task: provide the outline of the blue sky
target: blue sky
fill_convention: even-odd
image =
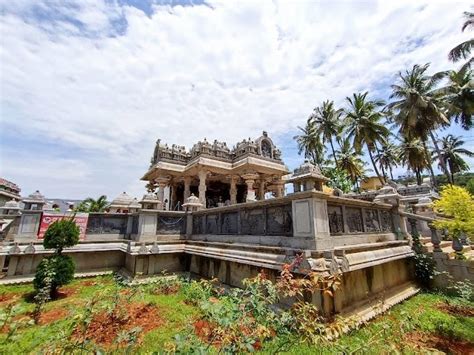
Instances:
[[[52,1],[0,1],[0,115],[0,175],[19,184],[24,195],[38,189],[49,197],[80,198],[105,194],[112,198],[124,190],[138,197],[145,191],[139,179],[147,169],[156,139],[190,146],[201,138],[224,140],[231,145],[244,138],[259,136],[266,129],[281,148],[286,164],[292,169],[303,161],[292,138],[316,105],[327,99],[333,99],[339,106],[344,106],[344,98],[357,91],[369,91],[372,97],[386,99],[397,72],[417,63],[431,62],[431,72],[457,67],[447,60],[447,53],[451,47],[473,35],[460,32],[463,11],[469,10],[470,2],[442,1],[370,1],[360,2],[338,1],[299,2],[281,1],[111,1],[90,0]],[[464,136],[470,148],[474,150],[474,134],[453,126],[441,135],[451,133]]]

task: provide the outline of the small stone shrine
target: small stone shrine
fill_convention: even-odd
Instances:
[[[141,179],[149,182],[151,186],[158,188],[158,200],[166,202],[164,188],[170,188],[170,200],[165,208],[171,210],[181,209],[184,202],[193,194],[198,197],[201,204],[206,208],[222,206],[265,199],[265,194],[270,191],[276,197],[283,197],[285,181],[281,178],[289,173],[281,158],[281,153],[265,131],[261,136],[255,140],[249,139],[238,142],[232,150],[225,143],[215,140],[212,144],[205,139],[197,143],[188,152],[184,146],[162,144],[160,140],[157,141],[148,172]]]

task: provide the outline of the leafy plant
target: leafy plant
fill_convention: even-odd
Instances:
[[[439,229],[443,229],[447,230],[451,238],[459,239],[463,233],[470,235],[474,235],[474,197],[465,189],[461,187],[453,185],[447,185],[441,190],[440,199],[434,202],[434,211],[446,218],[435,220],[434,225]]]
[[[37,292],[47,287],[50,289],[50,296],[54,298],[56,296],[58,287],[70,283],[74,276],[75,265],[71,257],[62,254],[64,247],[72,247],[78,243],[80,233],[79,228],[75,223],[73,218],[68,218],[55,221],[48,228],[44,237],[43,244],[46,249],[55,249],[54,255],[43,259],[38,266],[33,283]]]

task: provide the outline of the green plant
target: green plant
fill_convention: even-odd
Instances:
[[[65,218],[54,222],[49,226],[44,236],[43,245],[46,249],[55,249],[57,254],[61,254],[62,250],[66,247],[71,247],[75,245],[79,242],[79,238],[80,232],[79,227],[75,223],[73,218]]]
[[[454,239],[459,239],[463,233],[469,236],[474,235],[474,197],[465,189],[461,187],[453,185],[446,185],[441,191],[439,200],[435,201],[434,206],[435,212],[446,218],[435,220],[434,225],[439,229],[444,229],[448,231],[450,237]]]
[[[78,243],[80,233],[79,228],[75,223],[73,218],[68,218],[55,221],[48,228],[44,236],[43,245],[46,249],[55,249],[54,255],[43,259],[38,266],[35,275],[33,283],[37,292],[45,288],[49,288],[51,298],[56,296],[58,287],[70,283],[74,276],[75,265],[71,257],[63,255],[62,252],[65,247],[72,247]]]
[[[72,258],[66,255],[53,255],[42,260],[37,268],[33,282],[35,288],[37,293],[44,292],[44,289],[50,289],[50,298],[55,298],[57,295],[57,289],[61,286],[68,284],[73,280],[75,267]]]
[[[463,300],[467,302],[474,302],[474,284],[468,280],[463,280],[465,281],[459,281],[455,282],[452,286],[449,287],[449,289],[453,290],[455,294]]]

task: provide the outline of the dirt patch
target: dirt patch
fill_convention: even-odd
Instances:
[[[139,335],[139,343],[144,334],[164,324],[163,320],[160,316],[158,308],[152,305],[132,303],[122,310],[110,313],[102,312],[94,316],[85,334],[85,338],[94,341],[95,343],[106,347],[112,345],[119,334],[123,331],[129,331],[137,327],[141,328]],[[78,329],[74,336],[81,337],[80,333]]]
[[[455,316],[470,317],[474,317],[474,308],[472,307],[464,306],[453,304],[443,303],[439,303],[437,306],[438,309],[451,315]]]
[[[169,285],[163,285],[159,286],[154,289],[153,293],[157,295],[170,295],[178,293],[180,289],[180,285],[178,284],[171,284]]]
[[[78,292],[78,286],[66,286],[68,287],[63,287],[59,288],[54,298],[55,300],[60,299],[62,299],[73,296],[74,295]]]
[[[81,281],[80,284],[82,286],[88,287],[92,286],[96,286],[98,283],[96,281],[90,280],[83,280],[85,281]]]
[[[406,339],[409,344],[413,345],[415,348],[420,350],[420,351],[428,349],[434,349],[442,351],[448,354],[460,354],[458,355],[474,354],[474,344],[467,341],[465,341],[449,338],[439,334],[433,333],[414,332],[406,334]]]
[[[67,316],[68,312],[67,310],[62,308],[57,308],[59,309],[54,309],[44,312],[41,313],[39,318],[39,322],[37,322],[41,325],[44,325],[52,323],[58,320],[64,319]]]
[[[22,297],[22,294],[20,293],[16,293],[10,292],[12,293],[6,293],[0,294],[0,306],[4,307],[10,304],[15,303]]]

